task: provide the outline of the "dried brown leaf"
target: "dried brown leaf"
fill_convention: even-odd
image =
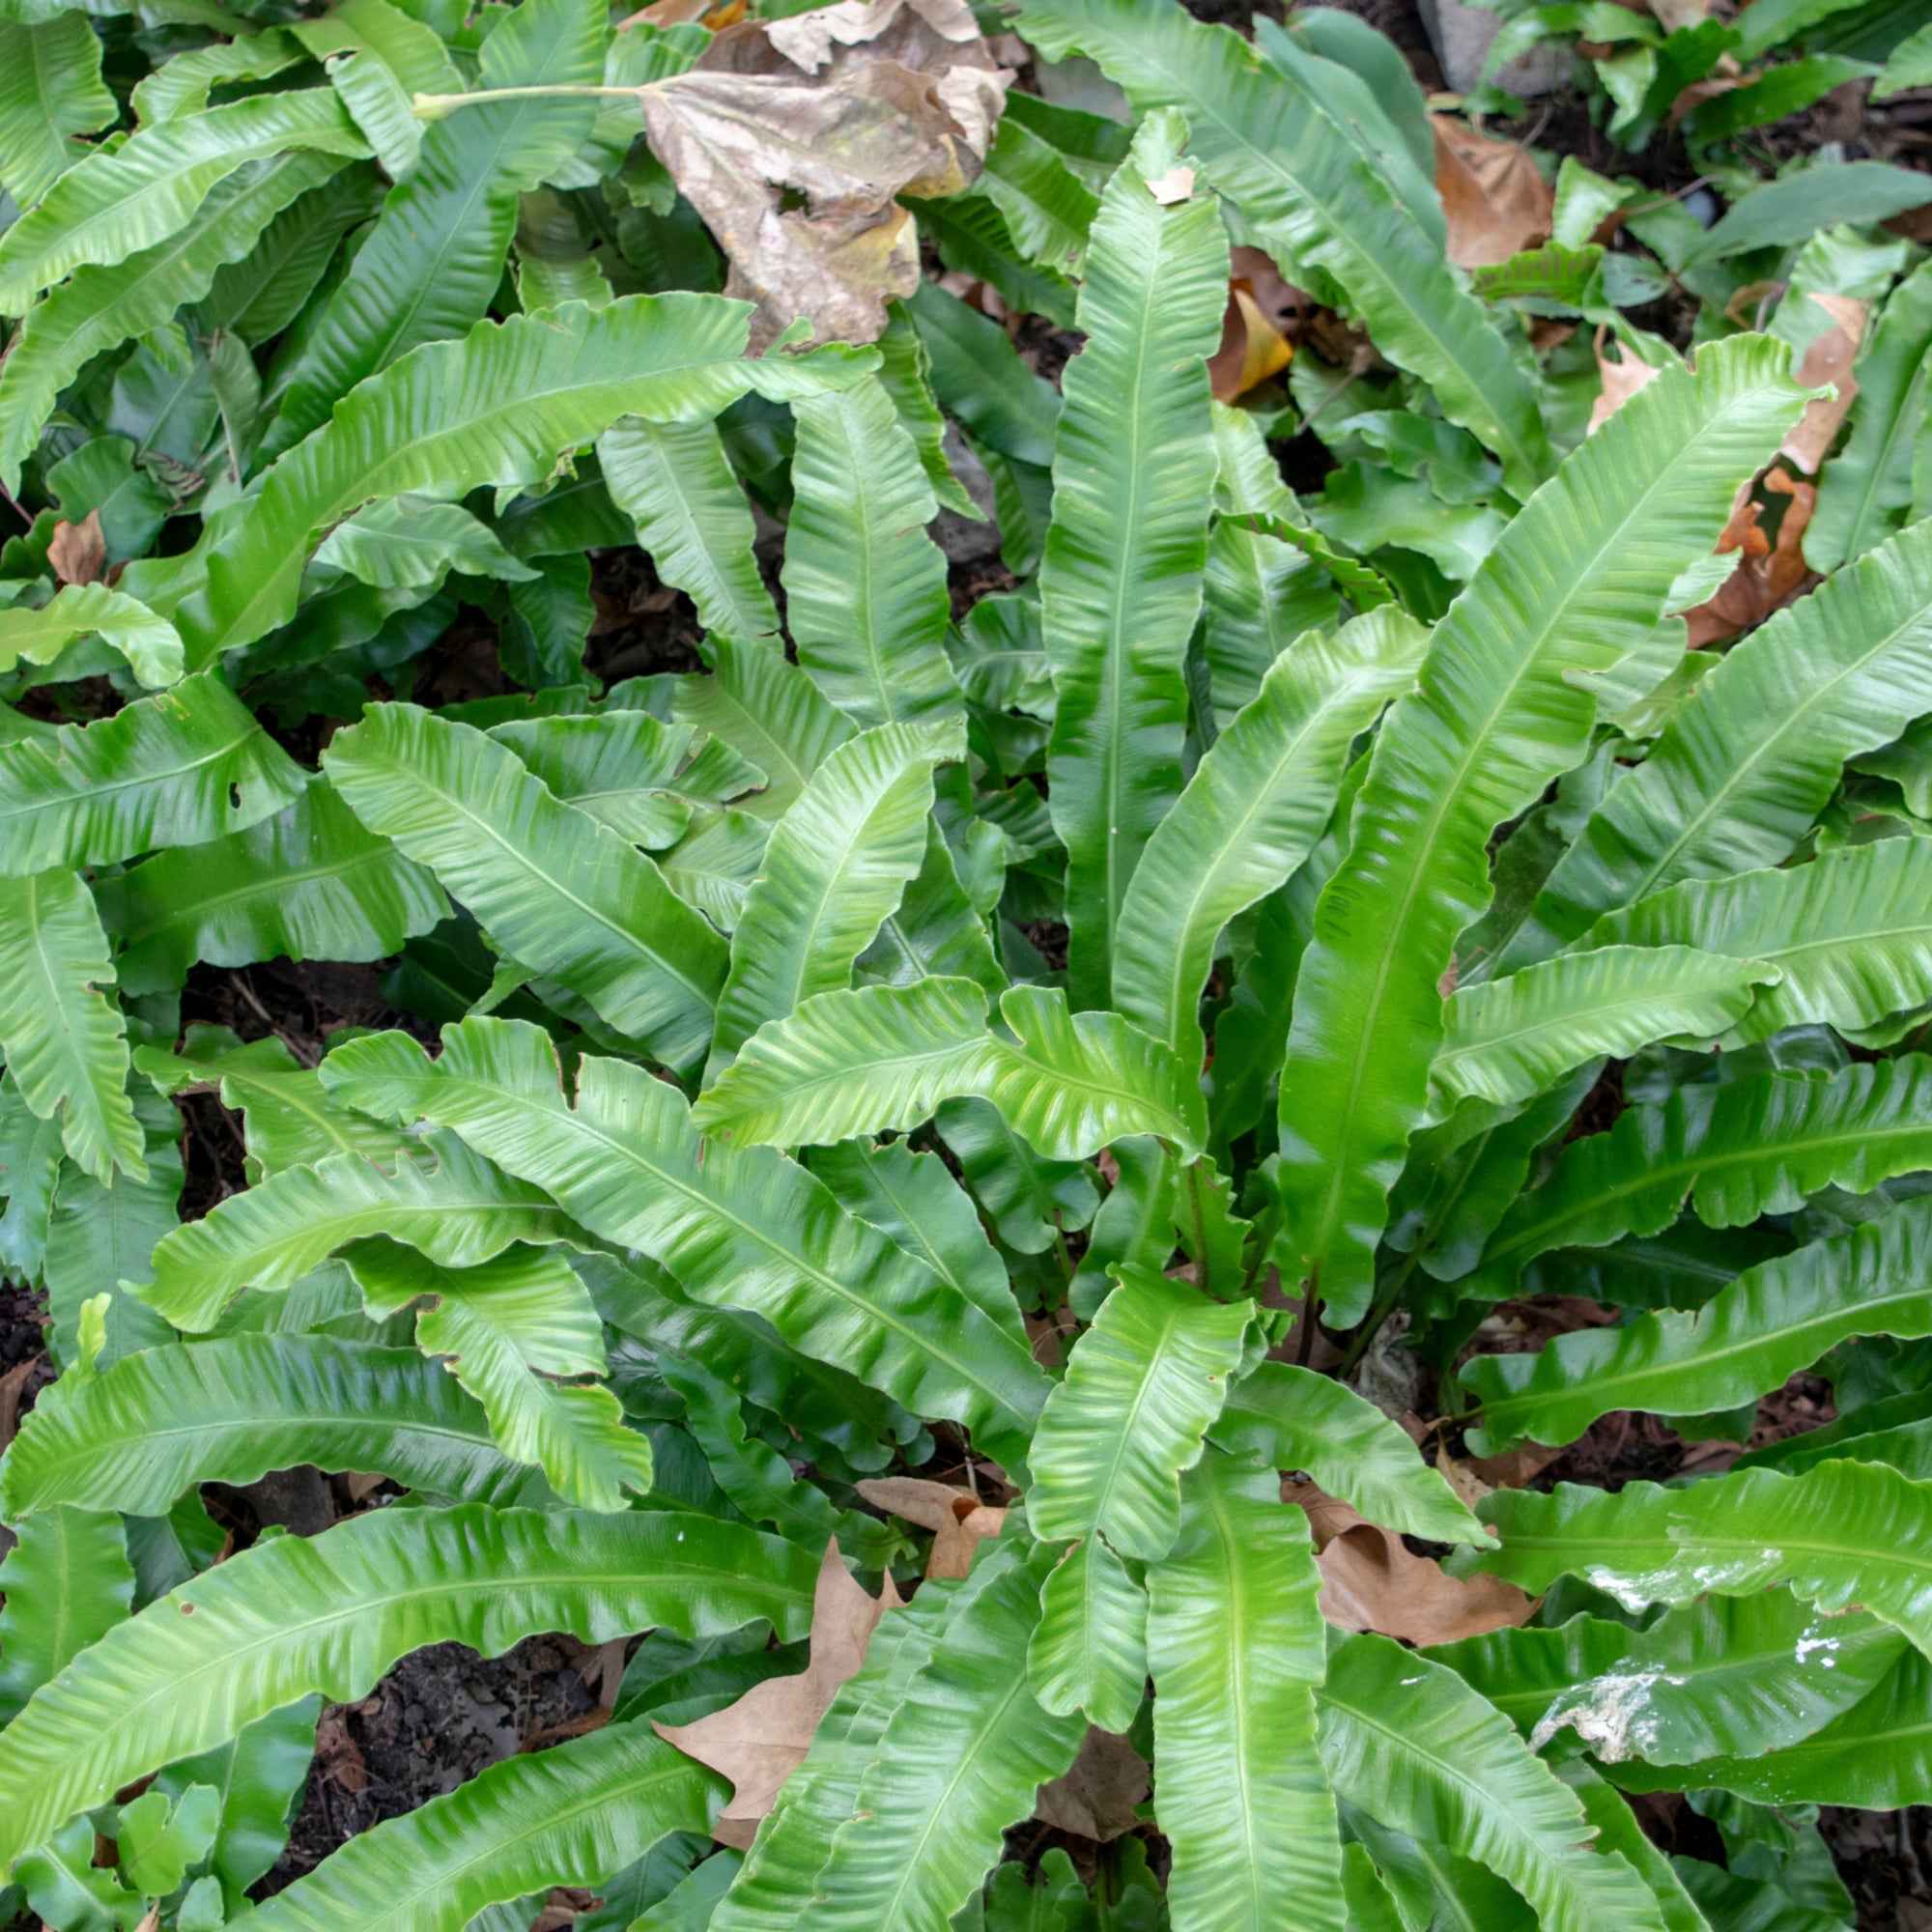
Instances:
[[[1851,298],[1813,294],[1808,298],[1831,315],[1833,324],[1807,347],[1796,372],[1796,380],[1806,388],[1834,384],[1835,395],[1812,399],[1778,450],[1807,474],[1815,473],[1833,442],[1860,388],[1852,373],[1869,314],[1867,303]]]
[[[734,1791],[712,1834],[726,1845],[747,1849],[787,1776],[804,1757],[818,1725],[840,1687],[862,1667],[872,1632],[884,1611],[900,1604],[889,1574],[880,1597],[874,1600],[850,1577],[835,1542],[829,1543],[818,1577],[810,1635],[810,1662],[803,1673],[764,1680],[724,1709],[682,1726],[653,1722],[658,1733],[681,1750],[731,1780]]]
[[[1008,1512],[1003,1508],[985,1506],[969,1491],[917,1477],[892,1477],[863,1480],[855,1487],[867,1501],[934,1533],[926,1572],[927,1578],[955,1578],[967,1576],[979,1542],[1000,1534]]]
[[[104,573],[106,562],[106,547],[99,510],[91,509],[79,525],[64,521],[57,523],[47,550],[48,562],[61,582],[67,584],[86,584],[99,581]]]
[[[1414,1555],[1394,1533],[1367,1521],[1350,1506],[1309,1485],[1284,1482],[1283,1500],[1296,1503],[1308,1513],[1323,1581],[1317,1605],[1329,1623],[1353,1632],[1372,1631],[1424,1646],[1526,1622],[1536,1604],[1519,1588],[1493,1577],[1451,1577],[1435,1559]]]
[[[1148,189],[1154,200],[1164,206],[1175,205],[1185,201],[1193,194],[1197,172],[1191,167],[1178,163],[1157,178],[1147,180]]]
[[[1038,1788],[1035,1820],[1083,1837],[1104,1843],[1124,1835],[1138,1824],[1134,1808],[1148,1798],[1151,1788],[1151,1768],[1123,1736],[1090,1726],[1069,1771]]]
[[[932,197],[959,192],[976,177],[1004,102],[1009,73],[995,63],[964,0],[849,0],[784,19],[742,22],[717,35],[695,69],[645,90],[644,110],[652,146],[724,249],[731,267],[725,293],[756,300],[752,346],[764,348],[798,316],[811,322],[815,339],[874,340],[885,327],[887,302],[912,293],[920,276],[916,230],[895,196]]]
[[[315,1751],[316,1762],[325,1776],[345,1792],[353,1794],[365,1790],[370,1776],[360,1750],[348,1730],[348,1707],[331,1706],[325,1709],[318,1724]]]
[[[1593,434],[1632,397],[1662,374],[1661,367],[1645,363],[1626,352],[1621,361],[1611,361],[1604,355],[1605,328],[1599,327],[1595,347],[1602,386],[1600,394],[1593,406],[1587,428],[1587,434]]]
[[[36,1352],[0,1377],[0,1452],[4,1452],[17,1432],[20,1406],[26,1382],[43,1357]]]
[[[1816,581],[1804,560],[1802,542],[1815,504],[1817,486],[1774,468],[1763,478],[1765,490],[1793,498],[1780,523],[1775,547],[1758,526],[1761,504],[1747,500],[1734,516],[1718,547],[1718,553],[1743,552],[1735,572],[1710,600],[1685,613],[1689,647],[1695,649],[1750,629]]]
[[[1446,221],[1449,259],[1464,268],[1495,265],[1549,237],[1554,194],[1523,146],[1489,138],[1447,115],[1430,116],[1435,139],[1436,162],[1435,180]]]
[[[1231,403],[1289,364],[1293,348],[1266,317],[1252,289],[1238,276],[1231,279],[1220,347],[1208,363],[1212,395],[1216,401]]]

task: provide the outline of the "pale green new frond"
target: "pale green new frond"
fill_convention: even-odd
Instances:
[[[72,10],[37,24],[0,23],[0,181],[20,210],[33,209],[65,171],[86,156],[89,146],[74,137],[99,129],[114,120],[118,110],[114,98],[101,81],[101,43],[85,11]]]
[[[709,675],[689,675],[678,679],[674,700],[674,717],[711,733],[767,775],[767,787],[745,808],[760,819],[777,820],[790,809],[826,757],[854,735],[849,720],[824,697],[810,678],[770,643],[715,635],[706,640],[714,668]]]
[[[496,1447],[484,1411],[444,1370],[419,1353],[310,1335],[242,1334],[187,1345],[151,1348],[124,1357],[56,1402],[43,1402],[29,1415],[0,1470],[0,1491],[10,1519],[64,1503],[140,1516],[163,1516],[181,1494],[204,1481],[244,1486],[272,1470],[307,1463],[326,1470],[376,1472],[432,1495],[510,1506],[554,1507],[547,1483]]]
[[[809,1551],[741,1525],[675,1512],[543,1513],[466,1504],[450,1510],[378,1510],[312,1538],[289,1536],[257,1545],[173,1591],[81,1653],[0,1737],[0,1870],[77,1810],[103,1803],[133,1777],[232,1737],[245,1724],[317,1690],[334,1703],[363,1696],[394,1660],[426,1644],[455,1640],[493,1656],[536,1631],[564,1631],[592,1645],[657,1625],[688,1636],[721,1633],[764,1616],[787,1638],[809,1627],[816,1562]]]
[[[1463,1384],[1483,1402],[1471,1447],[1479,1455],[1495,1455],[1526,1438],[1548,1443],[1574,1441],[1599,1417],[1620,1408],[1685,1417],[1732,1409],[1777,1387],[1850,1337],[1885,1333],[1906,1340],[1932,1334],[1932,1200],[1915,1199],[1861,1227],[1747,1269],[1696,1311],[1659,1309],[1624,1325],[1558,1336],[1534,1355],[1480,1355],[1462,1369]]]
[[[141,1130],[126,1090],[130,1062],[122,1013],[107,989],[115,985],[115,971],[94,904],[76,872],[56,869],[22,877],[0,877],[0,1039],[13,1082],[36,1117],[60,1120],[65,1151],[80,1169],[105,1184],[116,1167],[138,1181],[148,1174]]]
[[[295,1168],[220,1202],[209,1214],[171,1233],[154,1251],[155,1279],[142,1296],[178,1327],[197,1332],[212,1327],[228,1300],[244,1286],[270,1291],[287,1288],[350,1241],[380,1235],[411,1243],[443,1265],[466,1266],[487,1260],[516,1242],[547,1243],[574,1236],[574,1224],[539,1187],[508,1176],[446,1132],[426,1137],[419,1152],[401,1154],[385,1165],[359,1153],[334,1154],[311,1166]]]
[[[1595,706],[1578,676],[1607,670],[1650,637],[1680,572],[1716,543],[1737,489],[1765,460],[1796,416],[1804,395],[1787,380],[1783,345],[1759,337],[1709,347],[1694,373],[1666,370],[1586,441],[1515,519],[1433,635],[1416,694],[1398,701],[1380,731],[1352,814],[1350,850],[1323,891],[1300,968],[1280,1098],[1283,1198],[1288,1234],[1300,1274],[1316,1274],[1334,1321],[1355,1321],[1368,1305],[1373,1255],[1408,1138],[1423,1118],[1429,1065],[1442,1042],[1441,980],[1459,936],[1491,901],[1488,843],[1494,828],[1533,805],[1550,779],[1583,759]]]
[[[361,723],[334,736],[324,757],[331,782],[371,830],[394,838],[403,853],[428,866],[515,958],[581,994],[610,1023],[680,1071],[694,1067],[704,1053],[726,962],[724,944],[699,915],[675,896],[651,860],[587,813],[561,803],[512,751],[474,729],[409,704],[366,709]]]
[[[0,670],[11,670],[20,662],[49,664],[72,639],[94,633],[124,654],[142,684],[154,689],[175,682],[183,673],[183,645],[173,626],[135,600],[99,582],[64,585],[47,605],[37,610],[18,605],[0,611]],[[10,355],[5,366],[11,369],[16,358]]]
[[[1117,1285],[1072,1350],[1065,1378],[1049,1395],[1030,1454],[1035,1482],[1027,1499],[1030,1527],[1046,1541],[1103,1534],[1122,1555],[1151,1561],[1166,1555],[1180,1528],[1180,1475],[1202,1456],[1204,1433],[1221,1409],[1230,1378],[1239,1364],[1252,1304],[1213,1302],[1193,1285],[1136,1266],[1122,1266]]]
[[[1315,1603],[1321,1582],[1304,1516],[1282,1505],[1273,1471],[1254,1471],[1211,1449],[1183,1481],[1180,1537],[1167,1558],[1151,1572],[1147,1646],[1154,1682],[1154,1743],[1161,1773],[1160,1827],[1174,1847],[1168,1902],[1176,1932],[1257,1932],[1288,1921],[1310,1932],[1343,1932],[1347,1925],[1334,1798],[1318,1750],[1314,1691],[1325,1670],[1324,1626]]]
[[[1101,1729],[1124,1734],[1132,1723],[1144,1698],[1148,1667],[1146,1634],[1148,1592],[1102,1539],[1092,1534],[1074,1546],[1048,1576],[1042,1587],[1039,1621],[1029,1645],[1027,1663],[1030,1685],[1044,1710],[1065,1716],[1082,1710]]]

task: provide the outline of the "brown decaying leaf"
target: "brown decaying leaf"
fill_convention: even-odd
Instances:
[[[1413,1555],[1396,1534],[1367,1521],[1351,1507],[1309,1484],[1283,1481],[1283,1499],[1302,1507],[1309,1517],[1323,1582],[1317,1605],[1329,1623],[1352,1632],[1372,1631],[1426,1646],[1526,1622],[1536,1604],[1519,1588],[1492,1577],[1451,1577],[1435,1559]]]
[[[1036,1821],[1097,1842],[1107,1842],[1128,1833],[1136,1825],[1135,1808],[1151,1791],[1151,1768],[1123,1736],[1090,1726],[1068,1772],[1039,1787],[1035,1814]]]
[[[1767,492],[1791,497],[1774,545],[1757,524],[1762,505],[1747,498],[1735,513],[1717,548],[1719,554],[1742,551],[1738,568],[1711,599],[1685,613],[1689,648],[1696,649],[1751,628],[1804,590],[1815,578],[1804,560],[1802,540],[1815,505],[1817,486],[1774,468],[1762,479]]]
[[[846,0],[841,4],[773,21],[743,21],[718,34],[693,71],[652,85],[642,97],[651,144],[730,258],[726,294],[756,299],[752,347],[763,349],[798,316],[810,321],[816,340],[873,341],[886,325],[885,304],[914,292],[920,273],[916,230],[894,197],[956,194],[977,177],[1011,75],[995,63],[964,0]]]
[[[1807,474],[1814,474],[1830,448],[1860,388],[1852,373],[1868,317],[1868,305],[1860,299],[1814,293],[1807,298],[1832,316],[1832,325],[1807,347],[1795,373],[1797,382],[1807,388],[1834,384],[1836,395],[1813,398],[1778,450]]]
[[[829,1543],[818,1577],[810,1634],[810,1661],[805,1672],[764,1680],[724,1709],[682,1726],[653,1722],[657,1732],[682,1751],[729,1778],[735,1789],[712,1832],[721,1842],[743,1850],[751,1846],[759,1820],[769,1812],[781,1785],[804,1757],[818,1725],[840,1687],[863,1666],[871,1634],[883,1612],[901,1604],[888,1574],[881,1596],[874,1600],[850,1577],[835,1542]]]
[[[43,1357],[36,1352],[0,1377],[0,1452],[4,1452],[17,1433],[19,1408],[26,1382]]]
[[[1666,35],[1701,22],[1711,12],[1711,0],[1648,0],[1649,10],[1662,27]]]
[[[1185,201],[1192,195],[1196,178],[1195,169],[1178,162],[1158,178],[1149,179],[1146,184],[1152,198],[1163,206],[1175,205]]]
[[[1007,1517],[1006,1509],[984,1505],[970,1491],[920,1478],[893,1477],[864,1480],[856,1485],[859,1494],[873,1505],[934,1533],[925,1575],[929,1578],[960,1578],[967,1575],[980,1541],[1000,1535]]]
[[[1437,114],[1430,117],[1435,139],[1435,183],[1445,214],[1449,259],[1463,269],[1498,264],[1549,238],[1554,194],[1523,146],[1487,137],[1451,117]]]
[[[1271,259],[1261,250],[1243,245],[1232,250],[1230,291],[1220,346],[1208,364],[1213,399],[1229,404],[1288,365],[1293,352],[1287,332],[1299,318],[1303,302],[1300,293],[1285,282]]]
[[[1595,340],[1595,351],[1602,385],[1600,394],[1593,405],[1586,434],[1593,434],[1633,396],[1662,373],[1661,367],[1645,363],[1626,351],[1621,361],[1612,361],[1605,355],[1606,327],[1599,327]]]
[[[360,1750],[349,1732],[347,1724],[348,1707],[331,1706],[324,1709],[318,1726],[315,1752],[316,1761],[327,1776],[346,1793],[358,1793],[367,1787],[369,1775]]]
[[[86,584],[99,581],[104,573],[106,562],[106,547],[99,510],[91,509],[79,525],[64,521],[57,523],[47,550],[48,562],[64,584]]]

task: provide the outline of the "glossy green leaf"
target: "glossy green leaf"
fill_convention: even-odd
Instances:
[[[63,1145],[79,1169],[104,1182],[116,1167],[138,1180],[147,1175],[141,1132],[126,1092],[129,1062],[122,1014],[110,992],[116,979],[104,933],[85,886],[72,871],[50,870],[24,877],[0,877],[0,1037],[12,1080],[33,1113],[43,1120],[60,1119]]]
[[[1181,791],[1180,753],[1186,702],[1181,668],[1200,603],[1214,457],[1205,359],[1216,347],[1226,294],[1226,244],[1216,201],[1208,193],[1163,205],[1147,186],[1178,166],[1188,130],[1178,113],[1151,114],[1101,200],[1077,314],[1087,344],[1067,367],[1054,466],[1054,514],[1040,576],[1044,639],[1058,695],[1047,762],[1049,810],[1068,853],[1067,910],[1072,1000],[1080,1009],[1106,1005],[1115,937],[1128,887],[1154,828]],[[1154,366],[1166,373],[1157,386],[1145,380]]]
[[[1601,1416],[1621,1408],[1678,1415],[1716,1413],[1757,1399],[1852,1336],[1881,1333],[1911,1339],[1932,1333],[1932,1201],[1914,1200],[1850,1233],[1751,1267],[1696,1311],[1658,1310],[1623,1326],[1560,1335],[1534,1355],[1480,1355],[1461,1371],[1464,1385],[1483,1402],[1471,1446],[1479,1456],[1498,1453],[1527,1438],[1555,1444],[1574,1440]]]
[[[141,683],[152,688],[168,685],[180,678],[184,665],[181,641],[172,625],[133,599],[99,582],[64,585],[48,604],[37,610],[18,605],[0,611],[0,668],[11,670],[21,662],[50,664],[72,640],[95,633],[127,658]]]
[[[38,203],[65,171],[85,157],[90,149],[75,137],[98,130],[116,119],[117,104],[101,80],[101,43],[84,10],[60,13],[42,24],[0,23],[0,181],[18,208],[26,211]]]
[[[760,1025],[788,1016],[806,998],[849,984],[852,963],[872,940],[923,861],[935,764],[963,754],[961,724],[949,721],[880,726],[832,750],[776,828],[731,940],[729,972],[719,994],[708,1077],[714,1080]]]
[[[1416,696],[1399,701],[1379,736],[1353,813],[1351,850],[1321,895],[1314,940],[1301,959],[1281,1097],[1283,1201],[1298,1272],[1316,1274],[1334,1321],[1356,1320],[1368,1303],[1370,1262],[1407,1137],[1421,1120],[1428,1065],[1443,1038],[1439,982],[1459,934],[1490,902],[1487,845],[1493,829],[1534,803],[1549,780],[1585,755],[1594,705],[1578,675],[1607,670],[1651,634],[1679,572],[1714,544],[1738,485],[1754,472],[1795,417],[1800,395],[1784,375],[1781,344],[1741,338],[1700,357],[1697,374],[1665,371],[1587,441],[1514,521],[1433,637]]]
[[[1144,1698],[1148,1673],[1146,1591],[1103,1540],[1090,1534],[1065,1554],[1042,1585],[1039,1620],[1028,1648],[1027,1668],[1032,1690],[1045,1710],[1062,1716],[1083,1711],[1101,1729],[1124,1734],[1133,1722]]]
[[[674,717],[710,732],[768,775],[767,788],[746,807],[761,819],[776,820],[788,810],[831,752],[854,736],[848,720],[821,695],[807,674],[764,643],[713,635],[707,641],[714,668],[711,674],[679,678],[674,700]]]
[[[672,1512],[548,1514],[465,1505],[446,1511],[375,1511],[313,1538],[285,1537],[255,1546],[172,1592],[76,1658],[0,1739],[0,1865],[10,1861],[77,1809],[99,1804],[142,1773],[232,1736],[245,1724],[315,1690],[335,1703],[363,1696],[394,1660],[425,1644],[455,1640],[494,1656],[534,1631],[564,1631],[593,1645],[654,1625],[692,1636],[725,1631],[762,1615],[789,1637],[809,1626],[815,1562],[805,1550],[739,1525]]]
[[[950,612],[946,557],[924,530],[939,507],[916,446],[881,384],[869,381],[845,392],[804,401],[794,411],[799,435],[791,471],[794,498],[785,542],[786,623],[802,664],[828,697],[863,726],[956,713],[964,708],[943,643]]]
[[[1049,1395],[1030,1454],[1035,1482],[1028,1498],[1029,1523],[1037,1535],[1049,1540],[1103,1534],[1121,1554],[1151,1561],[1164,1556],[1180,1531],[1180,1474],[1200,1460],[1204,1434],[1220,1411],[1230,1378],[1240,1362],[1251,1304],[1212,1302],[1193,1285],[1137,1267],[1122,1267],[1118,1284],[1071,1351],[1065,1377]]]
[[[31,1695],[60,1673],[71,1661],[125,1618],[131,1607],[135,1577],[128,1560],[124,1524],[113,1514],[90,1508],[57,1506],[16,1524],[17,1540],[0,1567],[0,1725],[12,1723]]]
[[[0,1470],[0,1492],[10,1518],[65,1504],[141,1516],[163,1516],[177,1497],[202,1481],[244,1486],[272,1470],[309,1463],[325,1469],[381,1473],[406,1487],[462,1500],[543,1507],[551,1502],[545,1483],[497,1449],[484,1412],[444,1370],[416,1353],[311,1335],[242,1334],[220,1339],[144,1350],[116,1362],[59,1401],[42,1404],[30,1414]]]
[[[1280,885],[1301,863],[1328,824],[1354,739],[1410,683],[1427,637],[1421,627],[1391,607],[1346,628],[1335,639],[1304,639],[1275,659],[1253,701],[1220,733],[1174,808],[1150,838],[1124,900],[1115,943],[1112,995],[1121,1011],[1181,1053],[1198,1037],[1197,1010],[1218,935],[1232,918]]]
[[[374,960],[398,952],[407,939],[429,931],[448,914],[448,902],[432,875],[360,822],[326,779],[317,777],[281,811],[223,839],[168,849],[125,873],[96,882],[102,923],[124,948],[118,963],[121,984],[130,995],[179,987],[196,960],[237,967],[276,957]]]
[[[29,738],[0,748],[0,872],[17,878],[57,866],[97,866],[132,857],[158,846],[197,843],[242,830],[288,805],[301,791],[305,775],[264,731],[216,672],[207,672],[130,704],[91,725],[63,725],[51,739]]]
[[[405,1037],[392,1035],[336,1049],[324,1079],[342,1099],[380,1114],[419,1113],[460,1130],[473,1148],[548,1190],[592,1233],[653,1255],[695,1298],[751,1309],[804,1351],[849,1370],[919,1413],[955,1416],[1006,1455],[1018,1453],[1045,1394],[1045,1379],[1026,1349],[922,1263],[849,1214],[804,1170],[768,1148],[738,1151],[699,1140],[678,1090],[634,1065],[597,1057],[582,1063],[574,1107],[564,1100],[554,1052],[544,1034],[520,1023],[474,1019],[445,1031],[443,1055],[432,1067]]]
[[[1154,1682],[1154,1745],[1161,1775],[1160,1818],[1174,1851],[1168,1901],[1176,1932],[1242,1932],[1275,1922],[1291,1899],[1296,1922],[1315,1932],[1342,1932],[1347,1923],[1334,1800],[1318,1749],[1314,1692],[1326,1669],[1324,1627],[1314,1603],[1321,1583],[1304,1517],[1281,1505],[1277,1478],[1211,1450],[1185,1477],[1179,1541],[1151,1575],[1147,1646]]]
[[[1509,948],[1509,962],[1535,957],[1581,935],[1596,919],[1687,878],[1720,876],[1784,862],[1830,797],[1847,756],[1888,743],[1919,709],[1917,691],[1932,670],[1932,522],[1914,526],[1831,577],[1817,591],[1768,620],[1692,690],[1641,766],[1615,783],[1537,899],[1535,914]]]
[[[383,1165],[359,1153],[336,1154],[308,1167],[294,1168],[219,1203],[203,1219],[183,1226],[155,1250],[156,1279],[143,1297],[178,1327],[196,1332],[211,1328],[228,1300],[244,1286],[272,1291],[290,1286],[350,1241],[381,1234],[415,1245],[440,1264],[464,1267],[488,1260],[519,1240],[537,1244],[572,1237],[573,1224],[540,1188],[501,1172],[451,1134],[435,1134],[420,1149]]]
[[[509,554],[490,527],[457,504],[429,502],[408,496],[380,500],[336,526],[317,550],[315,563],[345,572],[377,589],[429,589],[439,584],[450,570],[509,581],[528,581],[540,574]]]

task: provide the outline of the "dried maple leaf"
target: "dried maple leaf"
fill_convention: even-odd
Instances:
[[[1522,146],[1492,139],[1446,115],[1431,115],[1436,153],[1435,185],[1442,202],[1447,228],[1447,250],[1450,260],[1464,269],[1498,264],[1549,237],[1553,210],[1553,191]]]
[[[856,1485],[859,1494],[872,1504],[934,1533],[925,1575],[929,1578],[959,1578],[968,1575],[973,1555],[980,1540],[1000,1535],[1008,1514],[1005,1509],[985,1505],[966,1490],[919,1478],[895,1477],[864,1480]]]
[[[871,1634],[885,1610],[901,1604],[888,1574],[879,1599],[870,1598],[847,1572],[835,1540],[828,1545],[817,1580],[810,1634],[810,1661],[805,1672],[764,1680],[724,1709],[682,1726],[653,1722],[657,1732],[682,1751],[728,1778],[735,1789],[712,1832],[722,1843],[747,1849],[787,1777],[804,1757],[818,1725],[839,1689],[864,1663]]]
[[[1310,1485],[1284,1481],[1282,1497],[1302,1507],[1309,1517],[1323,1582],[1317,1605],[1327,1621],[1350,1632],[1374,1632],[1427,1646],[1525,1622],[1536,1603],[1518,1587],[1489,1575],[1452,1578],[1435,1559],[1414,1555],[1394,1533],[1367,1521],[1351,1507]]]
[[[106,547],[99,510],[93,508],[79,524],[63,521],[56,524],[47,551],[48,561],[62,583],[78,585],[96,582],[103,574],[106,562]]]
[[[1151,1789],[1150,1766],[1124,1737],[1090,1725],[1073,1764],[1065,1774],[1040,1786],[1034,1817],[1039,1822],[1098,1842],[1107,1842],[1126,1834],[1139,1823],[1134,1808],[1148,1797]]]
[[[1807,388],[1834,384],[1835,395],[1811,400],[1778,450],[1809,475],[1816,472],[1860,389],[1852,372],[1863,336],[1869,310],[1865,301],[1836,296],[1812,294],[1807,298],[1833,317],[1832,325],[1807,347],[1795,373],[1797,382]]]
[[[642,91],[651,145],[724,248],[731,266],[725,293],[757,300],[752,346],[764,348],[798,316],[810,320],[816,340],[873,341],[885,327],[887,302],[914,292],[920,274],[916,230],[895,197],[956,194],[976,177],[1004,103],[1009,71],[996,64],[964,0],[849,0],[784,19],[743,22],[719,33],[694,69]]]

